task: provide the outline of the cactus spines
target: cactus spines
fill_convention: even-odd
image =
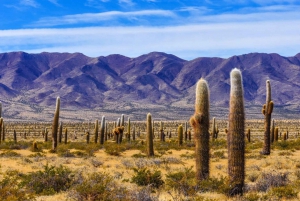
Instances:
[[[273,118],[272,120],[271,133],[271,139],[270,140],[272,144],[274,142],[275,128],[275,122]]]
[[[67,144],[68,132],[67,128],[65,128],[65,134],[64,138],[65,136],[64,140],[64,144]]]
[[[58,142],[61,143],[62,141],[62,136],[63,124],[61,121],[59,127],[59,131]]]
[[[244,183],[245,175],[245,158],[244,153],[245,155],[244,124],[245,119],[244,110],[244,102],[243,93],[242,76],[240,70],[236,69],[231,70],[230,77],[231,86],[230,93],[230,97],[229,120],[229,125],[227,138],[228,154],[228,170],[230,187],[229,188],[229,195],[232,196],[239,194],[243,194]]]
[[[210,138],[209,131],[209,90],[207,82],[201,78],[197,83],[196,90],[195,111],[194,115],[190,119],[190,123],[194,130],[195,146],[196,168],[196,179],[199,181],[207,179],[209,176],[209,136]]]
[[[101,124],[100,129],[100,144],[104,144],[104,140],[105,128],[105,116],[102,116]]]
[[[57,147],[57,137],[59,121],[60,104],[60,97],[57,97],[56,102],[56,107],[53,121],[52,128],[52,151],[56,151]]]
[[[266,82],[266,105],[265,103],[263,107],[265,111],[264,113],[263,113],[265,117],[264,124],[264,144],[263,149],[261,152],[261,154],[265,155],[269,155],[270,153],[270,146],[271,142],[270,137],[271,117],[271,114],[273,110],[274,104],[271,100],[271,87],[270,82],[268,79]]]
[[[94,142],[97,143],[98,141],[98,126],[99,128],[98,123],[98,119],[96,119],[95,122],[95,126],[94,133],[95,137]]]
[[[148,113],[147,116],[147,134],[146,138],[147,148],[146,147],[147,152],[147,156],[149,157],[154,156],[153,139],[152,121],[152,117],[150,113]]]
[[[183,126],[181,125],[179,125],[178,130],[178,145],[181,146],[182,146],[183,142]]]

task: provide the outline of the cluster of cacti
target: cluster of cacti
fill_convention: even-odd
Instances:
[[[56,151],[57,147],[57,138],[59,122],[60,105],[60,97],[57,97],[56,102],[56,107],[55,111],[54,116],[52,127],[52,151]]]
[[[228,154],[228,170],[230,187],[229,191],[229,195],[231,196],[239,194],[243,194],[245,174],[245,157],[244,124],[245,119],[244,108],[243,88],[242,81],[242,76],[240,70],[236,69],[233,69],[230,74],[230,82],[231,86],[230,91],[230,97],[229,120],[229,125],[227,138]]]
[[[209,176],[209,119],[209,90],[207,82],[201,78],[197,83],[196,90],[195,113],[190,119],[190,123],[194,130],[195,146],[196,168],[196,179],[200,181],[208,178]]]
[[[270,82],[268,79],[266,82],[266,104],[263,105],[263,107],[262,112],[265,117],[264,128],[264,144],[263,149],[261,152],[261,154],[265,155],[269,155],[270,153],[270,144],[271,142],[270,137],[271,119],[271,115],[273,110],[273,106],[274,106],[273,102],[271,99],[271,89]]]

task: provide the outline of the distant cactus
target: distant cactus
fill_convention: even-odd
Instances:
[[[212,131],[212,137],[213,141],[215,139],[217,139],[219,131],[218,127],[216,125],[215,121],[215,117],[213,118]]]
[[[105,116],[102,116],[102,118],[100,128],[100,144],[103,145],[104,144],[104,140],[105,128]]]
[[[6,135],[5,130],[5,124],[3,120],[2,125],[2,141],[4,142],[6,138],[6,136],[5,133]]]
[[[17,142],[17,135],[15,129],[13,132],[14,140],[15,145]]]
[[[133,127],[132,138],[134,142],[136,139],[135,126]]]
[[[64,144],[67,144],[68,135],[68,131],[66,127],[65,129],[65,134],[64,138],[65,136],[64,140]]]
[[[127,138],[129,142],[131,137],[131,131],[130,133],[131,127],[130,117],[129,119],[128,117],[127,130]]]
[[[288,138],[287,139],[287,134],[286,131],[283,135],[283,139],[285,142]]]
[[[188,122],[185,122],[184,133],[184,140],[187,141],[188,137]]]
[[[251,140],[251,132],[250,128],[248,128],[247,133],[247,139],[249,143]]]
[[[39,151],[37,144],[36,140],[35,142],[34,140],[32,146],[32,151],[35,152]]]
[[[191,131],[190,129],[188,132],[188,138],[190,142],[192,138]]]
[[[270,153],[270,146],[271,142],[270,137],[271,116],[273,109],[274,105],[272,100],[271,102],[271,89],[270,82],[268,79],[266,82],[266,104],[264,104],[262,111],[263,115],[265,116],[264,125],[264,144],[263,149],[261,152],[261,154],[265,155],[269,155]]]
[[[230,76],[231,87],[230,92],[230,98],[229,121],[229,126],[227,138],[228,154],[228,162],[229,184],[230,184],[229,191],[229,196],[233,196],[239,194],[243,194],[244,183],[245,175],[245,146],[244,123],[245,119],[244,108],[243,87],[242,82],[242,76],[240,70],[236,69],[236,68],[231,71]]]
[[[61,143],[62,141],[62,136],[63,124],[64,123],[60,122],[59,129],[58,142]]]
[[[56,102],[56,107],[53,121],[52,128],[52,151],[54,151],[55,152],[57,148],[57,137],[59,121],[60,104],[60,97],[57,97]]]
[[[86,141],[88,145],[90,141],[90,133],[87,131],[85,135],[86,135]]]
[[[194,130],[195,146],[196,168],[196,180],[201,181],[207,179],[209,176],[209,119],[209,90],[207,82],[201,78],[197,83],[196,90],[195,111],[194,115],[190,119],[190,123]]]
[[[44,141],[47,142],[48,140],[48,130],[49,129],[45,128],[45,134]]]
[[[181,125],[179,125],[178,130],[178,145],[181,146],[183,145],[183,126]]]
[[[271,139],[270,140],[272,144],[274,141],[275,127],[275,122],[273,118],[272,122],[271,131]]]
[[[113,133],[115,137],[116,143],[119,144],[120,144],[120,140],[119,142],[120,138],[121,132],[122,134],[124,130],[124,126],[119,126],[121,127],[116,127],[113,131]]]
[[[105,136],[104,141],[106,142],[108,138],[108,124],[109,123],[105,122]]]
[[[147,135],[146,139],[147,147],[147,156],[149,157],[154,156],[153,139],[153,135],[152,131],[153,133],[152,126],[152,117],[150,113],[148,113],[147,116]]]
[[[98,127],[99,129],[98,123],[99,125],[98,120],[97,118],[95,121],[94,135],[95,136],[94,141],[96,144],[98,141],[98,129],[99,131]]]

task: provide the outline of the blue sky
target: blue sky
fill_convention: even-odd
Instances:
[[[199,57],[226,57],[254,52],[278,53],[284,56],[293,56],[300,52],[300,0],[206,0],[200,1],[190,0],[63,0],[1,0],[0,11],[0,52],[23,51],[31,53],[48,52],[80,52],[92,57],[114,54],[122,54],[130,57],[134,57],[154,51],[165,52],[189,60]]]

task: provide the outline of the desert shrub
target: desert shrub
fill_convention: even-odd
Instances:
[[[90,174],[86,177],[80,176],[77,180],[75,184],[72,188],[72,189],[68,195],[69,198],[80,201],[83,200],[95,201],[100,200],[106,201],[117,200],[126,200],[127,193],[126,189],[119,186],[117,184],[109,174],[100,172],[95,172],[91,174]]]
[[[252,182],[254,182],[258,179],[259,175],[258,173],[251,172],[247,175],[247,179]]]
[[[17,171],[8,171],[3,174],[3,177],[0,182],[0,196],[2,201],[11,201],[16,200],[16,201],[20,200],[25,201],[34,199],[35,196],[34,195],[32,192],[25,188],[25,186],[20,184],[22,180],[22,177],[20,177],[20,173]]]
[[[296,170],[294,173],[295,177],[296,175],[297,180],[300,180],[300,170]]]
[[[191,196],[196,194],[197,186],[197,184],[195,178],[195,173],[196,172],[192,171],[193,166],[189,168],[185,168],[181,171],[180,171],[169,173],[166,176],[166,188],[169,189],[175,190],[178,194],[182,194],[185,196]]]
[[[136,184],[139,186],[146,186],[150,185],[155,188],[158,188],[164,184],[164,182],[162,179],[161,172],[157,170],[154,170],[154,172],[151,171],[147,168],[140,168],[142,169],[133,168],[134,174],[135,175],[131,178],[131,182]]]
[[[219,178],[213,177],[207,179],[202,181],[198,182],[198,190],[201,192],[216,192],[224,194],[227,194],[229,191],[229,185],[227,177],[221,176]]]
[[[289,172],[281,173],[274,173],[270,172],[272,173],[262,173],[261,177],[257,182],[255,187],[257,191],[264,191],[264,192],[268,190],[269,188],[274,187],[278,187],[287,185],[288,181],[289,183],[288,176]]]
[[[281,151],[281,153],[280,151],[278,155],[281,156],[291,156],[294,154],[290,151]]]
[[[227,149],[227,141],[224,139],[216,139],[210,142],[210,146],[212,150],[221,149]]]
[[[91,158],[90,161],[91,164],[95,167],[96,167],[96,168],[101,166],[102,164],[103,166],[103,162],[96,159]]]
[[[214,153],[210,156],[213,158],[217,158],[224,159],[225,157],[224,153],[225,155],[225,151],[217,151],[213,152]]]
[[[75,157],[75,154],[70,152],[70,150],[69,149],[65,150],[58,149],[57,153],[59,157]]]
[[[248,201],[255,201],[260,200],[261,196],[256,192],[248,192],[250,193],[246,193],[244,196],[245,200]]]
[[[0,154],[0,157],[19,157],[22,155],[14,151],[8,150],[9,151],[5,151]]]
[[[180,157],[181,157],[185,159],[194,159],[195,157],[195,153],[191,153],[187,152],[185,153],[180,155]]]
[[[122,152],[126,151],[126,147],[125,144],[120,144],[110,143],[106,143],[105,145],[104,143],[105,151],[106,153],[113,156],[120,156]]]
[[[287,199],[296,198],[298,193],[295,188],[295,187],[291,185],[288,185],[286,186],[272,187],[268,193],[269,195],[274,196],[278,198],[285,198]]]
[[[259,149],[263,147],[263,142],[261,141],[252,141],[250,142],[246,141],[246,145],[245,149],[246,153],[249,153],[253,151],[251,150]]]
[[[136,153],[138,154],[133,154],[132,157],[135,158],[143,158],[147,157],[145,154],[141,153]]]
[[[33,142],[23,141],[19,141],[17,144],[13,141],[5,141],[0,144],[0,149],[16,149],[14,150],[26,149],[31,146],[31,143]]]
[[[39,152],[32,154],[28,155],[28,157],[46,157],[46,155],[44,153]]]
[[[57,192],[64,191],[68,189],[69,189],[72,184],[73,178],[72,172],[68,168],[61,166],[57,167],[46,164],[44,167],[43,171],[39,171],[30,173],[26,175],[25,175],[23,183],[30,189],[34,191],[35,193],[45,195],[51,195]]]

